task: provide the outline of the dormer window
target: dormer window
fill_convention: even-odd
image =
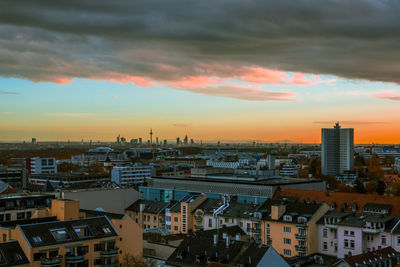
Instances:
[[[34,242],[34,243],[38,244],[36,243],[41,243],[42,242],[42,238],[39,236],[35,236],[32,238]]]
[[[56,241],[63,241],[71,239],[70,235],[69,234],[65,228],[60,228],[62,229],[58,229],[50,230],[53,236]]]
[[[297,220],[298,223],[306,223],[307,222],[307,218],[303,217],[298,217]]]
[[[109,227],[103,227],[103,232],[106,234],[111,234],[111,231]]]
[[[91,232],[88,226],[74,226],[73,228],[75,232],[79,238],[83,238],[92,236]]]
[[[290,222],[292,222],[292,216],[288,215],[284,215],[283,217],[283,221]]]

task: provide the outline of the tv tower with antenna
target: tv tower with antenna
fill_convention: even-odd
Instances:
[[[151,128],[150,130],[150,134],[149,132],[150,136],[150,144],[152,144],[152,137],[153,133]]]

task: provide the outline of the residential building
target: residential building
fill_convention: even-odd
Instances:
[[[276,192],[273,199],[280,199],[285,198],[290,199],[294,199],[298,202],[307,203],[314,203],[318,204],[325,203],[329,204],[329,210],[353,212],[360,213],[362,212],[367,213],[388,214],[394,216],[400,216],[400,205],[395,204],[400,202],[400,196],[390,196],[374,194],[365,194],[346,192],[323,191],[317,190],[306,190],[287,188],[282,188]]]
[[[5,267],[18,266],[22,267],[25,266],[29,266],[29,261],[24,252],[16,239],[11,241],[7,242],[0,242],[0,266]]]
[[[55,158],[46,158],[34,157],[32,158],[28,158],[27,161],[26,166],[28,170],[31,174],[56,174],[57,172],[57,162]]]
[[[333,128],[321,128],[321,154],[322,174],[327,175],[338,175],[346,171],[352,171],[354,168],[354,128],[342,128],[337,122]]]
[[[11,221],[28,219],[32,217],[34,213],[38,210],[43,210],[51,206],[51,201],[56,198],[54,195],[38,194],[14,194],[8,195],[0,196],[0,222],[6,222]]]
[[[359,267],[363,266],[367,267],[386,266],[386,267],[393,266],[400,266],[400,254],[390,247],[385,248],[374,251],[367,252],[362,254],[347,257],[336,262],[334,266],[337,267]]]
[[[150,178],[152,174],[152,171],[153,167],[151,166],[136,165],[132,165],[130,166],[116,166],[112,169],[111,174],[111,181],[121,186],[126,186],[133,185],[142,184]]]
[[[287,200],[281,201],[269,201],[259,208],[259,214],[255,214],[253,221],[259,225],[261,240],[261,244],[271,244],[277,252],[285,257],[304,256],[318,252],[318,228],[317,221],[326,213],[329,208],[327,204],[309,204],[292,202]]]
[[[389,246],[398,247],[399,240],[397,240],[399,219],[395,217],[384,214],[356,213],[342,212],[334,212],[327,213],[319,223],[319,252],[321,253],[343,258],[364,253],[371,251],[376,251]]]
[[[165,202],[146,200],[140,200],[142,199],[136,201],[132,204],[126,209],[126,214],[129,216],[145,230],[155,228],[165,228],[165,209],[171,204]]]
[[[272,266],[289,267],[285,260],[269,245],[260,245],[253,242],[247,242],[242,240],[243,233],[238,226],[221,228],[218,232],[217,230],[200,231],[187,235],[166,262],[168,266],[208,266],[211,264],[224,264],[224,266]]]

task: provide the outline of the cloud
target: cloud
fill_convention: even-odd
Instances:
[[[17,92],[3,91],[0,90],[0,95],[17,95],[18,93]]]
[[[399,67],[400,57],[400,47],[397,42],[400,28],[400,2],[395,0],[367,0],[353,1],[331,0],[283,0],[279,1],[267,0],[225,0],[209,2],[191,0],[185,1],[139,0],[135,1],[115,0],[111,2],[107,0],[34,1],[23,0],[19,1],[3,0],[0,14],[0,76],[21,78],[36,81],[48,81],[61,84],[69,82],[75,78],[84,78],[134,84],[145,87],[154,85],[169,86],[176,89],[208,94],[213,88],[216,92],[212,94],[256,101],[256,94],[262,95],[258,100],[270,99],[274,92],[264,92],[225,86],[227,80],[234,79],[244,83],[244,87],[259,85],[280,85],[309,86],[319,83],[332,84],[334,79],[324,80],[318,75],[325,74],[354,79],[400,83]],[[247,98],[242,94],[247,90]]]
[[[389,122],[379,121],[375,121],[357,120],[344,120],[338,122],[342,125],[365,125],[382,124],[386,124]],[[316,124],[331,125],[333,126],[337,121],[315,121],[312,123]]]
[[[76,118],[84,118],[91,117],[97,114],[89,113],[45,113],[44,115],[48,116],[59,117]]]
[[[173,126],[178,127],[182,127],[186,128],[190,127],[190,125],[185,123],[175,123],[177,124],[173,124]]]
[[[378,98],[391,100],[400,101],[400,93],[396,93],[392,91],[388,90],[384,90],[384,91],[378,93],[372,94],[372,96]]]

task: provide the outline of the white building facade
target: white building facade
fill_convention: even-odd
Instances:
[[[133,165],[131,166],[117,166],[112,169],[111,174],[111,180],[119,185],[123,186],[135,184],[141,184],[145,182],[146,180],[151,178],[152,172],[153,167],[151,166]]]

